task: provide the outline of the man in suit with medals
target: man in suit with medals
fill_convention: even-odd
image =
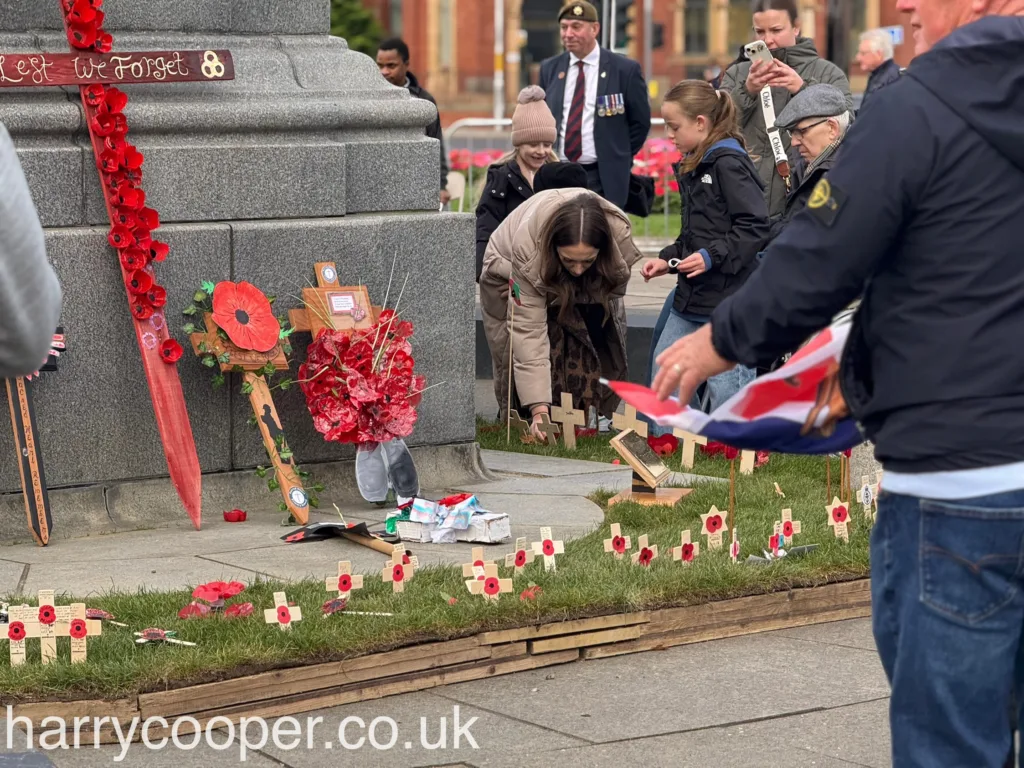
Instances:
[[[625,208],[629,194],[633,158],[641,149],[649,133],[651,116],[647,87],[639,64],[626,57],[601,48],[597,41],[601,26],[596,8],[585,0],[572,0],[559,11],[560,36],[566,51],[541,63],[539,84],[546,92],[546,100],[558,127],[558,152],[561,159],[579,163],[587,170],[589,188],[621,208]]]

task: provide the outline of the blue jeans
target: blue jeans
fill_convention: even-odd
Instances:
[[[1009,714],[1013,692],[1019,702],[1024,684],[1024,490],[973,499],[942,502],[880,492],[879,515],[871,536],[873,631],[881,660],[891,685],[890,720],[894,768],[913,766],[970,766],[974,768],[1003,768],[1012,747]]]
[[[657,374],[658,368],[654,361],[677,340],[697,331],[711,319],[700,322],[685,318],[674,309],[667,300],[666,306],[668,310],[664,324],[651,357],[651,382]],[[710,378],[706,383],[712,411],[733,396],[744,386],[755,379],[755,371],[743,366],[737,366],[731,370]],[[671,432],[671,428],[664,427],[648,422],[650,435],[659,436]],[[701,405],[696,394],[689,405],[700,410]],[[670,301],[675,294],[670,295]]]

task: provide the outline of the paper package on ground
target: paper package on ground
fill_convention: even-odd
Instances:
[[[453,543],[457,541],[487,543],[503,541],[511,537],[508,514],[489,512],[481,506],[475,495],[463,492],[437,501],[416,498],[407,512],[408,520],[399,519],[397,523],[398,532],[404,541],[417,541],[423,543]]]

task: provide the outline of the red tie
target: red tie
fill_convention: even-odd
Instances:
[[[565,142],[565,155],[569,161],[577,162],[582,154],[582,126],[586,88],[584,70],[584,62],[580,59],[577,63],[578,73],[566,127]]]

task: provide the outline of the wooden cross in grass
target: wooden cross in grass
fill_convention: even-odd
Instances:
[[[541,541],[532,543],[532,548],[535,554],[543,556],[545,570],[553,572],[557,570],[556,559],[556,555],[564,554],[564,545],[562,541],[554,541],[550,527],[541,527],[540,534]]]
[[[289,606],[285,592],[280,592],[274,593],[275,608],[271,609],[265,609],[265,623],[270,624],[278,624],[282,631],[287,631],[291,630],[293,622],[301,621],[302,617],[301,607],[295,606]]]
[[[39,635],[41,642],[41,657],[43,665],[57,660],[57,647],[56,638],[67,636],[71,618],[71,606],[55,606],[55,590],[41,590],[38,594],[38,609]]]
[[[625,431],[631,429],[644,438],[648,438],[648,427],[647,423],[637,418],[637,412],[634,406],[626,405],[624,410],[624,414],[617,413],[613,415],[612,423],[613,427],[620,431]]]
[[[499,579],[498,574],[498,566],[493,563],[487,563],[482,570],[482,575],[464,582],[472,595],[482,595],[486,600],[497,601],[502,593],[510,593],[513,588],[513,579]]]
[[[520,435],[521,441],[525,442],[529,441],[534,442],[531,433],[530,424],[522,418],[516,410],[509,411],[509,430]]]
[[[740,456],[740,473],[748,475],[753,474],[755,468],[756,456],[756,452],[748,450],[742,450]]]
[[[682,441],[682,468],[693,469],[695,460],[695,449],[696,445],[707,446],[708,438],[677,428],[673,430],[673,435]]]
[[[12,606],[8,612],[8,624],[3,626],[0,636],[0,641],[7,640],[10,644],[10,656],[11,666],[24,665],[27,659],[26,648],[27,639],[40,637],[40,626],[38,620],[38,609],[23,605],[21,606]]]
[[[707,538],[707,545],[709,549],[714,550],[721,549],[723,545],[723,539],[725,526],[725,522],[721,513],[716,506],[712,506],[708,513],[701,515],[702,525],[702,532]]]
[[[774,534],[779,537],[778,546],[782,548],[793,544],[793,535],[801,533],[801,522],[792,520],[792,510],[787,508],[782,511],[782,517],[781,521],[775,521],[774,526]]]
[[[561,392],[561,406],[552,407],[551,416],[552,421],[560,425],[564,444],[567,450],[576,450],[577,446],[576,439],[576,427],[586,425],[586,417],[584,411],[573,409],[573,398],[571,393]]]
[[[541,413],[539,416],[540,420],[536,428],[545,436],[546,441],[549,446],[557,446],[558,442],[558,435],[561,433],[559,427],[551,422],[547,413]]]
[[[102,621],[87,619],[85,603],[75,603],[70,606],[70,620],[68,628],[68,634],[71,639],[71,664],[82,663],[87,660],[87,638],[102,635]]]
[[[631,556],[631,560],[634,565],[638,564],[646,567],[650,565],[652,561],[658,557],[658,549],[657,545],[649,545],[648,539],[648,535],[644,534],[639,537],[638,544],[638,551]]]
[[[691,543],[691,530],[686,530],[681,533],[681,545],[678,547],[673,547],[671,551],[674,562],[682,561],[684,565],[690,564],[699,554],[699,543],[695,542]]]
[[[833,497],[832,504],[825,506],[829,516],[828,523],[833,529],[835,537],[849,542],[849,527],[850,519],[848,503],[840,501],[839,497]]]
[[[873,522],[877,513],[878,505],[877,499],[880,485],[882,472],[880,470],[876,476],[876,482],[872,484],[869,476],[862,476],[862,484],[859,495],[859,499],[863,507],[865,516],[870,522]]]
[[[471,551],[472,562],[463,564],[463,577],[481,580],[485,578],[484,574],[486,566],[495,564],[484,560],[484,552],[483,547],[473,547]]]
[[[610,526],[610,538],[604,540],[604,551],[612,553],[616,559],[622,559],[627,551],[631,549],[631,537],[621,535],[621,527],[619,523],[612,523]]]
[[[533,550],[529,547],[527,538],[521,537],[516,540],[514,552],[507,553],[505,559],[505,566],[514,568],[515,575],[519,575],[524,570],[525,566],[533,561],[535,557]]]
[[[385,583],[391,583],[393,587],[393,593],[404,593],[405,583],[413,577],[417,566],[413,562],[403,563],[404,552],[400,547],[396,547],[393,551],[391,560],[387,563],[382,571],[382,578]]]
[[[326,580],[326,587],[327,591],[338,592],[340,598],[348,599],[350,597],[352,590],[363,588],[363,576],[359,574],[355,575],[352,574],[352,567],[350,561],[340,561],[338,564],[338,573],[337,577],[328,577]]]
[[[317,262],[315,266],[317,286],[302,289],[303,308],[289,310],[289,319],[293,327],[300,332],[309,331],[315,339],[320,330],[327,328],[338,331],[351,331],[369,329],[379,318],[381,308],[372,306],[366,286],[340,286],[335,262]]]

